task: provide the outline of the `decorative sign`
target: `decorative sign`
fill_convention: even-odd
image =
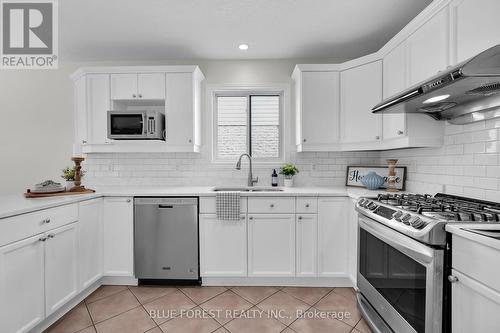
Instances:
[[[387,182],[388,174],[389,170],[387,166],[348,166],[347,171],[346,182],[346,186],[361,187],[365,186],[361,183],[361,179],[371,171],[373,171],[384,178],[385,181],[381,188],[387,188],[388,183]],[[402,166],[395,166],[396,180],[395,185],[396,189],[404,191],[405,190],[406,172],[406,167]]]

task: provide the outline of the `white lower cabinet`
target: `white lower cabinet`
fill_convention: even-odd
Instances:
[[[251,214],[248,218],[248,276],[254,276],[279,277],[295,276],[295,214]]]
[[[296,276],[313,277],[317,275],[317,220],[317,214],[301,214],[296,217]]]
[[[500,312],[500,292],[488,287],[480,282],[465,275],[456,270],[452,270],[452,275],[458,279],[452,286],[452,332],[457,333],[482,332],[499,332],[500,326],[498,316]]]
[[[241,214],[241,219],[236,221],[227,221],[219,220],[215,214],[200,214],[199,225],[200,223],[200,245],[201,253],[200,258],[201,276],[213,276],[242,277],[247,275],[247,224],[246,215]]]
[[[41,234],[4,246],[0,248],[0,332],[26,332],[38,324],[45,318],[44,274],[44,242],[40,241],[43,235]]]
[[[79,269],[79,284],[80,290],[84,290],[102,277],[103,273],[103,199],[100,198],[82,202],[79,205],[79,227],[78,235],[79,241],[78,243],[79,255],[78,265]]]
[[[104,229],[104,275],[110,276],[134,277],[133,266],[133,249],[134,245],[133,238],[133,198],[129,197],[108,197],[104,199]]]
[[[77,223],[74,223],[55,229],[45,234],[45,302],[46,316],[50,315],[57,310],[78,293],[78,275],[77,271],[78,253]]]
[[[348,276],[348,223],[349,219],[347,209],[348,205],[347,198],[342,197],[336,198],[333,197],[329,198],[318,198],[318,276],[331,277],[344,277]]]

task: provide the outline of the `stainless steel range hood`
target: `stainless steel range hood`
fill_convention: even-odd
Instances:
[[[421,113],[426,114],[438,120],[446,120],[454,124],[463,124],[493,118],[500,117],[500,45],[497,45],[468,60],[437,74],[429,79],[383,101],[372,109],[372,113]]]

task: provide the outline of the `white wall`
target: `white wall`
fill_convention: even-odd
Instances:
[[[60,169],[73,163],[69,160],[72,153],[73,129],[73,85],[68,76],[79,67],[85,66],[123,64],[199,64],[207,78],[207,83],[291,83],[290,75],[296,63],[328,63],[329,59],[302,59],[296,60],[249,61],[176,61],[137,63],[111,63],[107,62],[93,63],[63,63],[58,70],[24,70],[0,71],[0,194],[21,193],[34,184],[47,179],[60,180]]]

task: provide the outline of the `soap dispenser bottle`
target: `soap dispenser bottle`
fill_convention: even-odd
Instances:
[[[271,178],[271,184],[273,187],[277,187],[278,185],[278,175],[275,168],[274,170],[273,168],[273,172]]]

